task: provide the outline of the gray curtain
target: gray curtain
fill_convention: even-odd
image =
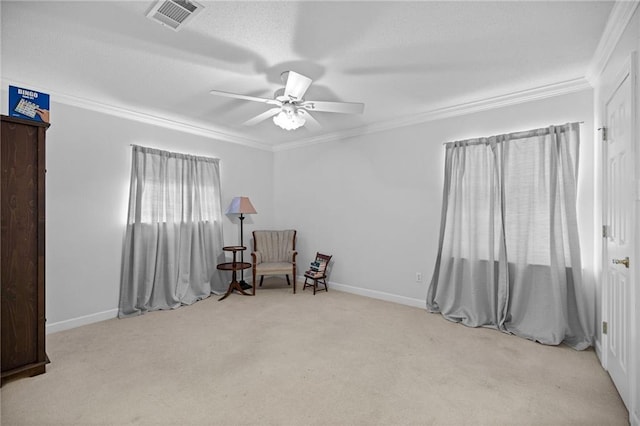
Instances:
[[[563,342],[576,349],[585,349],[592,344],[593,332],[591,328],[583,286],[576,209],[576,181],[578,169],[579,137],[579,123],[573,123],[530,131],[450,143],[446,144],[445,175],[439,249],[434,272],[427,296],[427,309],[431,312],[439,312],[447,319],[475,327],[491,327],[542,343],[556,345]]]
[[[212,292],[219,293],[226,291],[226,287],[220,273],[216,268],[217,263],[224,262],[220,192],[219,160],[174,153],[133,145],[129,207],[124,248],[119,307],[119,317],[138,315],[147,311],[174,308],[208,297]]]

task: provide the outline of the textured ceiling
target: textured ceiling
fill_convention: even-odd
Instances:
[[[583,77],[599,42],[613,3],[594,1],[501,1],[459,2],[455,1],[299,2],[202,1],[206,9],[178,33],[145,18],[154,1],[110,2],[24,2],[2,2],[2,58],[1,70],[3,79],[67,95],[188,124],[270,147],[339,132],[353,132],[381,122],[391,121],[440,108]],[[366,111],[361,115],[314,113],[323,128],[317,133],[304,128],[293,131],[281,130],[268,120],[252,128],[240,125],[271,106],[210,95],[212,89],[270,98],[281,86],[280,73],[291,69],[314,79],[305,97],[309,100],[364,102]]]

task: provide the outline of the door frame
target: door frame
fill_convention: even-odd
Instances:
[[[631,75],[633,87],[632,109],[632,128],[633,148],[635,152],[635,193],[634,212],[632,225],[635,229],[634,238],[635,238],[634,251],[630,257],[634,262],[635,267],[631,269],[631,304],[630,349],[631,375],[630,398],[631,402],[630,413],[630,423],[635,426],[640,426],[640,223],[640,168],[640,119],[638,118],[640,98],[640,87],[638,83],[638,53],[634,51],[630,54],[631,68]]]
[[[640,426],[640,391],[638,383],[640,379],[640,326],[640,274],[638,268],[640,264],[640,227],[637,222],[640,217],[640,144],[638,140],[640,120],[638,120],[638,102],[640,95],[637,79],[637,54],[634,50],[623,64],[615,79],[611,80],[612,85],[604,85],[607,89],[604,96],[600,99],[601,121],[605,127],[609,125],[607,118],[607,105],[617,90],[626,78],[630,78],[631,90],[631,141],[635,173],[634,180],[635,191],[631,224],[632,228],[631,233],[634,242],[632,251],[629,255],[631,265],[630,272],[629,323],[629,365],[630,369],[628,402],[629,420],[632,425]],[[601,317],[603,322],[609,322],[610,316],[608,309],[608,283],[604,276],[609,260],[607,244],[607,238],[601,238],[601,256],[600,275],[601,289],[600,293],[601,301]],[[601,159],[600,187],[603,189],[601,201],[601,225],[605,224],[607,207],[606,180],[608,175],[607,164],[607,145],[600,134],[601,147],[600,151]],[[608,355],[609,343],[607,334],[602,333],[601,338],[602,347],[600,353],[602,366],[608,371]],[[596,326],[601,327],[601,323]]]

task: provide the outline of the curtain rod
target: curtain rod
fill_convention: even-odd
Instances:
[[[473,141],[477,141],[475,142],[470,142],[473,143],[485,143],[480,141],[480,139],[488,139],[492,137],[500,136],[502,135],[491,135],[493,136],[485,137],[480,137],[457,141],[446,142],[442,143],[442,145],[446,145],[451,144],[458,142]],[[541,128],[530,130],[517,132],[507,133],[507,135],[520,135],[526,133],[533,132],[539,130],[546,129],[549,127],[543,127],[545,128]],[[572,124],[576,123],[582,125],[580,124],[584,124],[584,121],[578,121],[580,122],[566,123],[567,124]],[[555,125],[555,127],[560,127],[565,125]]]
[[[151,147],[146,147],[141,145],[133,144],[128,145],[132,147],[137,147],[142,149],[148,151],[159,153],[165,153],[173,157],[187,158],[191,158],[206,161],[220,161],[220,159],[215,157],[210,157],[183,153],[170,151],[165,150]]]

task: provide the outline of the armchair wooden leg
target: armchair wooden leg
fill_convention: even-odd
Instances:
[[[252,295],[255,296],[256,284],[256,275],[255,264],[254,267],[252,271],[252,276],[253,274],[252,280],[253,278],[252,285]]]
[[[261,275],[260,280],[259,286],[262,287],[264,276],[265,275]]]
[[[285,274],[287,282],[289,286],[291,285],[289,277],[288,273],[286,276]]]

